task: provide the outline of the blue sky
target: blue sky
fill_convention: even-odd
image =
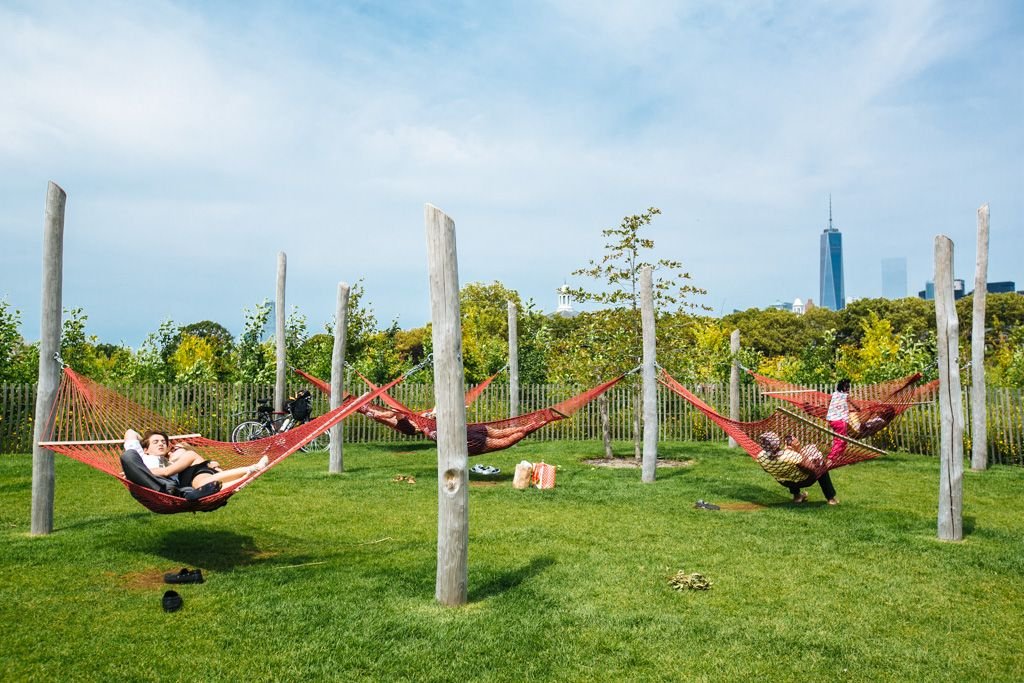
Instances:
[[[653,2],[378,3],[24,2],[0,0],[0,295],[22,313],[24,337],[37,340],[43,210],[47,180],[67,190],[63,305],[85,309],[91,335],[136,346],[166,318],[181,324],[212,318],[238,333],[245,309],[274,294],[278,251],[288,253],[288,306],[297,305],[315,331],[332,319],[338,281],[361,282],[380,322],[419,327],[429,319],[423,204],[432,202],[456,220],[461,283],[500,281],[548,311],[556,307],[555,289],[604,250],[600,230],[653,205],[664,211],[647,233],[657,243],[655,257],[682,261],[714,313],[818,296],[818,246],[832,195],[834,223],[844,234],[847,296],[880,296],[882,257],[906,257],[911,294],[932,276],[934,235],[945,234],[955,240],[957,276],[973,282],[977,207],[992,205],[990,280],[1015,280],[1024,289],[1024,3],[1007,1]]]

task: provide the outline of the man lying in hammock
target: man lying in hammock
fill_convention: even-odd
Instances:
[[[265,456],[252,466],[223,470],[216,461],[205,460],[197,453],[179,444],[172,447],[168,435],[160,431],[149,431],[142,437],[134,430],[128,429],[125,434],[124,452],[134,451],[138,453],[144,463],[154,475],[173,479],[182,488],[190,487],[197,489],[216,481],[221,485],[230,485],[248,477],[266,467],[269,459]]]

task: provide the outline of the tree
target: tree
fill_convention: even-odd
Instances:
[[[0,300],[0,382],[34,383],[37,379],[38,373],[38,347],[26,343],[19,332],[21,321],[21,312],[16,309],[12,309],[6,300]]]
[[[272,343],[265,341],[266,328],[270,317],[271,307],[269,300],[265,299],[251,309],[244,309],[244,327],[236,346],[236,354],[238,366],[238,377],[240,381],[259,384],[273,384],[276,378],[276,359]]]
[[[678,261],[660,259],[652,262],[645,260],[655,246],[654,240],[640,236],[642,229],[651,224],[653,217],[662,213],[659,209],[652,207],[642,214],[624,217],[618,228],[609,228],[602,231],[602,236],[611,240],[605,244],[605,255],[598,260],[590,260],[587,267],[573,271],[572,275],[588,277],[601,282],[601,288],[592,290],[582,287],[568,289],[569,293],[579,301],[602,304],[609,309],[619,309],[624,315],[599,315],[589,318],[589,336],[606,344],[600,364],[609,364],[622,372],[634,367],[641,357],[642,341],[638,286],[641,269],[650,265],[656,274],[653,284],[655,309],[664,313],[668,309],[695,308],[687,299],[693,294],[706,294],[705,290],[692,286],[688,282],[691,278]],[[639,385],[635,385],[634,400],[634,447],[636,458],[640,458]],[[605,451],[610,452],[610,434],[605,430]],[[596,326],[612,324],[617,328],[600,330]]]
[[[232,356],[234,341],[233,335],[222,325],[216,322],[205,320],[183,326],[179,329],[179,345],[188,336],[206,341],[212,352],[212,356],[209,361],[215,381],[227,381],[234,375]]]

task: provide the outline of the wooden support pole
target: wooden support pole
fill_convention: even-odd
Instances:
[[[42,271],[41,326],[37,391],[34,416],[31,514],[30,535],[46,535],[53,531],[55,475],[53,452],[39,445],[40,441],[51,434],[53,426],[53,405],[57,395],[61,374],[61,367],[53,358],[59,352],[62,323],[62,281],[63,241],[66,195],[64,190],[52,181],[48,183],[44,217]]]
[[[283,411],[287,394],[286,325],[286,314],[285,305],[287,258],[284,251],[278,253],[277,266],[277,276],[275,306],[276,371],[274,401],[275,411]]]
[[[338,284],[333,348],[332,353],[330,409],[334,410],[340,406],[344,397],[344,382],[345,352],[347,341],[347,316],[350,291],[350,287],[345,281]],[[329,474],[339,474],[344,470],[343,459],[343,424],[340,422],[330,428]]]
[[[938,536],[940,540],[957,541],[962,540],[963,417],[958,356],[958,322],[953,291],[953,242],[946,236],[940,235],[935,237],[935,297],[937,332],[937,349],[940,385],[939,390],[940,418],[940,481],[938,515]]]
[[[656,478],[658,434],[659,429],[658,418],[656,367],[656,338],[655,315],[653,292],[653,270],[651,266],[644,266],[640,272],[641,321],[642,329],[642,373],[643,421],[642,483],[653,483]]]
[[[986,203],[977,210],[977,246],[975,284],[973,297],[972,322],[971,413],[971,437],[972,443],[971,470],[980,471],[987,469],[987,426],[986,385],[984,361],[985,347],[985,318],[987,298],[988,257],[989,247],[989,205]]]
[[[436,207],[426,204],[425,209],[434,365],[435,404],[437,413],[438,511],[437,567],[435,597],[441,604],[450,606],[466,604],[468,596],[468,457],[462,352],[458,272],[455,227],[453,220]]]
[[[517,307],[514,302],[508,301],[508,342],[509,350],[508,361],[509,383],[509,417],[519,416],[519,378],[518,343]]]
[[[738,356],[740,349],[740,330],[734,329],[730,336],[730,353],[733,360],[730,377],[730,419],[736,421],[740,420],[740,369],[738,360]],[[731,437],[728,438],[729,447],[734,448],[739,444]]]

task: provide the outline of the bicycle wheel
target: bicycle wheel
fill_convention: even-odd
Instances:
[[[325,452],[329,450],[331,442],[329,430],[318,435],[312,440],[300,449],[304,452]]]
[[[232,432],[231,437],[231,441],[236,443],[250,441],[267,437],[271,435],[270,431],[263,423],[256,421],[244,421],[236,426]]]

